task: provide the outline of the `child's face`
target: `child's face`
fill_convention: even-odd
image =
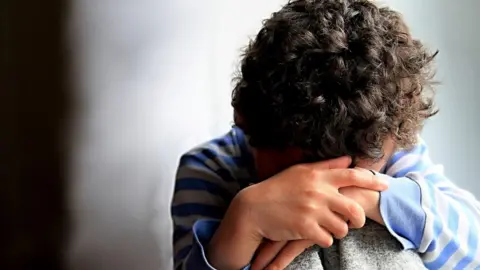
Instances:
[[[298,148],[290,148],[283,150],[261,149],[254,149],[253,151],[257,173],[260,180],[266,179],[294,165],[301,163],[304,158],[303,151]],[[389,139],[384,144],[384,156],[380,161],[362,160],[357,160],[356,166],[367,169],[371,169],[375,171],[380,171],[384,166],[395,150],[395,145],[394,141]]]

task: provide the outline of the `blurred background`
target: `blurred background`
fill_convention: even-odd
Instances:
[[[283,5],[286,0],[190,0],[176,1],[154,0],[78,0],[24,1],[2,0],[0,6],[1,53],[0,86],[0,149],[1,155],[0,188],[0,269],[146,270],[155,269],[171,269],[171,225],[169,210],[175,170],[180,154],[197,144],[227,131],[233,119],[230,106],[231,80],[241,49],[261,26],[261,21]],[[480,184],[477,180],[480,124],[480,93],[478,89],[480,69],[479,30],[475,23],[480,2],[475,0],[391,0],[381,2],[403,12],[415,35],[423,40],[434,50],[439,50],[437,79],[442,82],[438,89],[438,104],[441,111],[425,128],[423,135],[430,147],[433,160],[445,165],[446,173],[459,185],[480,197]]]

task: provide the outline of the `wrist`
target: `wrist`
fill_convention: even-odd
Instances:
[[[229,210],[229,216],[234,219],[238,227],[238,231],[243,235],[248,235],[249,238],[256,242],[262,242],[264,237],[260,230],[258,226],[258,221],[255,216],[254,209],[258,204],[255,200],[258,196],[258,191],[256,190],[257,184],[246,188],[242,190],[235,196],[230,205]]]
[[[250,210],[248,204],[245,200],[246,198],[240,192],[232,201],[220,225],[209,244],[207,250],[207,257],[213,267],[217,269],[241,269],[250,263],[256,250],[259,246],[263,238],[257,232],[253,225],[254,224],[249,217]]]
[[[366,212],[366,216],[372,220],[382,225],[386,225],[385,224],[381,215],[380,208],[380,192],[376,191],[372,191],[368,197],[368,205],[370,205],[369,209]]]

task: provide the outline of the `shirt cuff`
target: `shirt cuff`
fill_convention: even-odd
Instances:
[[[185,262],[185,269],[190,270],[216,270],[209,262],[206,256],[205,248],[209,243],[214,234],[220,225],[220,221],[214,220],[199,220],[194,223],[193,228],[193,232],[194,240],[191,252]],[[251,266],[247,266],[241,269],[244,270],[249,270]]]
[[[426,214],[422,208],[421,199],[421,190],[419,184],[407,177],[395,178],[382,174],[377,174],[389,181],[389,189],[380,193],[380,213],[385,224],[390,233],[401,243],[404,249],[418,249],[421,243],[424,231],[426,219]]]

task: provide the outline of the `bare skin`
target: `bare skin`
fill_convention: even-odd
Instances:
[[[292,261],[306,249],[315,244],[312,240],[298,240],[296,241],[265,241],[259,248],[251,268],[252,270],[267,269],[283,269],[289,265]],[[379,210],[379,205],[380,195],[378,191],[354,186],[341,188],[339,192],[343,195],[357,202],[363,209],[367,217],[382,225],[385,225]],[[394,152],[396,147],[393,140],[387,140],[384,146],[384,153],[386,153],[383,159],[375,162],[364,160],[359,161],[357,165],[359,170],[369,170],[380,171]]]
[[[234,198],[221,223],[207,249],[207,256],[213,267],[220,269],[240,269],[250,263],[255,253],[266,238],[287,245],[290,240],[294,247],[306,244],[317,244],[323,247],[329,247],[333,242],[333,237],[342,238],[348,233],[348,224],[342,217],[349,220],[350,227],[359,228],[363,226],[366,218],[366,214],[363,207],[358,203],[340,193],[341,188],[352,187],[358,187],[377,192],[387,189],[386,183],[366,170],[348,169],[352,159],[345,157],[327,161],[293,166],[257,184],[244,189]],[[280,166],[289,166],[288,162],[279,162]]]
[[[251,268],[252,270],[267,269],[283,269],[286,267],[298,256],[306,249],[316,244],[314,241],[308,240],[295,240],[293,241],[265,241],[259,248]],[[380,224],[384,225],[379,209],[379,193],[378,191],[357,187],[346,187],[340,189],[339,193],[359,203],[364,210],[365,216]],[[346,234],[340,237],[334,236],[338,239],[343,238]]]

